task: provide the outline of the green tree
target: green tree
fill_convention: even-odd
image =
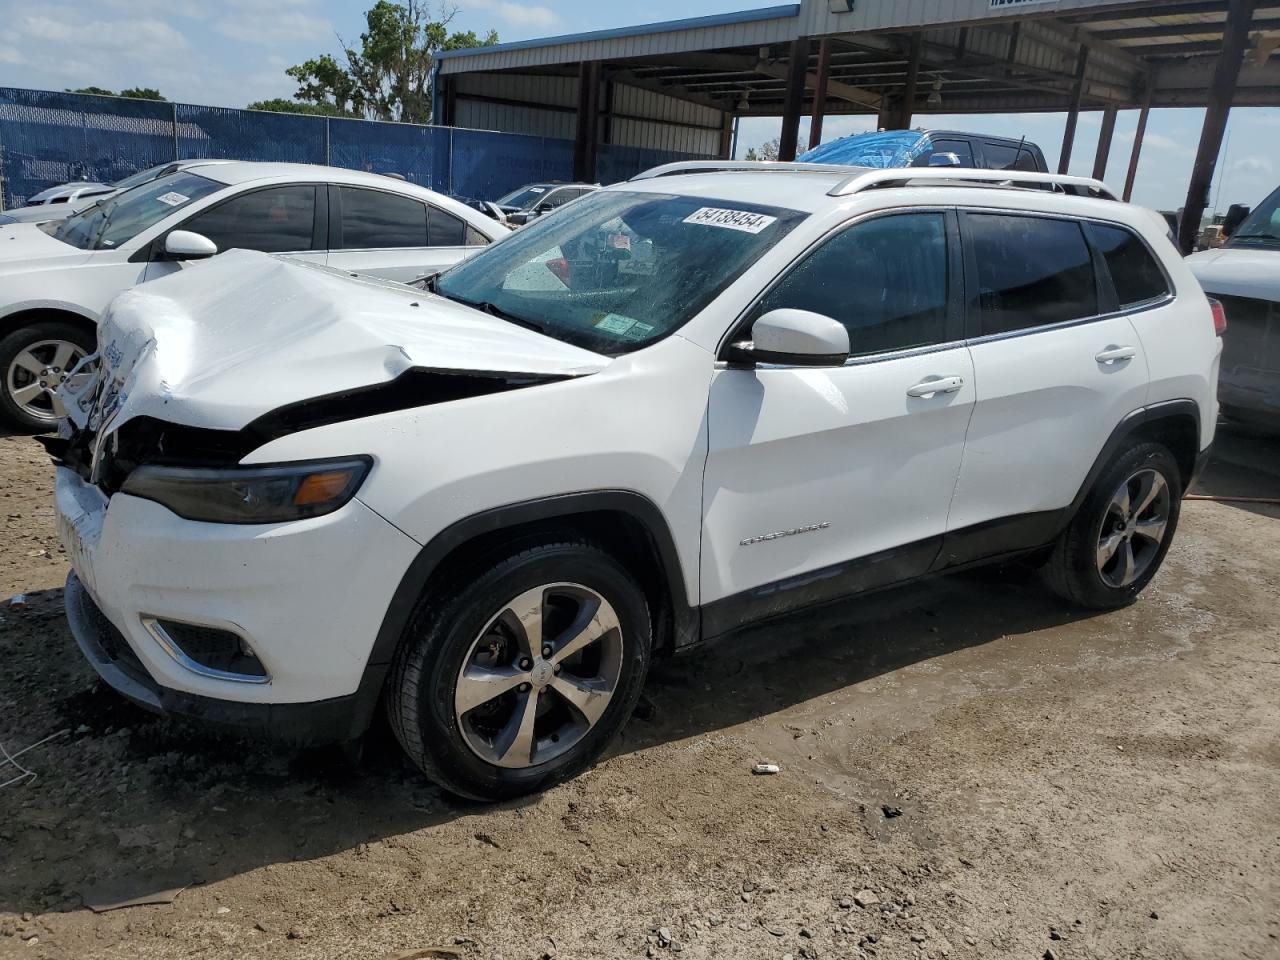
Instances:
[[[457,10],[448,6],[435,11],[428,0],[406,0],[402,3],[380,0],[366,12],[366,31],[361,34],[359,48],[342,43],[344,64],[328,53],[289,68],[286,73],[300,84],[294,96],[295,101],[337,111],[333,115],[357,115],[379,120],[426,123],[432,122],[430,80],[436,52],[496,44],[499,36],[492,30],[482,39],[473,31],[449,31],[448,27]]]
[[[258,101],[248,104],[246,109],[255,110],[310,115],[351,118],[358,116],[350,111],[345,111],[330,103],[306,103],[284,98],[275,98],[268,100]]]
[[[748,149],[745,155],[744,159],[748,161],[775,161],[778,159],[780,150],[780,138],[776,138],[763,144],[758,149],[754,147]]]
[[[129,98],[142,99],[168,102],[166,98],[157,90],[152,88],[130,88],[123,90],[118,94],[108,89],[95,86],[74,89],[66,89],[68,93],[87,94],[105,96],[117,96]]]
[[[167,99],[157,90],[153,88],[128,88],[120,92],[119,96],[123,97],[167,102]]]

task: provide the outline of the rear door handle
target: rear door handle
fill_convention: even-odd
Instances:
[[[1099,364],[1112,364],[1133,359],[1137,356],[1137,349],[1132,346],[1110,346],[1099,353],[1094,357]]]
[[[957,392],[963,387],[964,381],[961,376],[950,376],[946,377],[935,377],[927,379],[907,389],[907,396],[915,398],[928,398],[940,394],[949,394]]]

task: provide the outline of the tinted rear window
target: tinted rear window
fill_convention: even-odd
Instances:
[[[976,262],[978,288],[971,299],[971,309],[978,312],[982,336],[1066,322],[1099,314],[1095,271],[1080,223],[1074,221],[1023,216],[988,214],[968,214],[965,218],[967,236]]]
[[[1119,306],[1123,308],[1163,298],[1170,293],[1163,272],[1144,242],[1128,229],[1091,223],[1087,225],[1092,241],[1106,261],[1118,298]]]
[[[340,187],[342,208],[342,248],[347,249],[375,249],[424,247],[428,246],[427,225],[427,209],[424,204],[414,199],[380,191],[345,187]]]

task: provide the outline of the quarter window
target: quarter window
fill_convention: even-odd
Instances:
[[[314,186],[295,185],[266,188],[235,197],[195,216],[180,228],[201,234],[217,245],[219,251],[237,248],[271,253],[312,250],[316,200]]]
[[[868,355],[945,342],[948,311],[948,262],[945,217],[941,212],[880,217],[850,227],[815,250],[766,296],[754,316],[782,308],[802,309],[832,317],[848,328],[852,356]]]
[[[984,141],[983,146],[984,157],[989,168],[999,170],[1009,169],[1036,172],[1038,168],[1033,153],[1024,147],[1015,147],[1004,144],[988,141]]]
[[[1123,228],[1090,223],[1087,227],[1094,245],[1106,261],[1121,309],[1166,297],[1169,291],[1165,276],[1144,242],[1131,231]]]
[[[999,334],[1087,318],[1099,314],[1096,278],[1092,258],[1079,222],[1025,216],[969,214],[964,218],[976,268],[977,289],[971,295],[970,308],[979,314],[981,335]]]
[[[340,187],[342,218],[342,249],[374,249],[424,247],[428,245],[427,206],[414,199],[380,191],[346,187]]]
[[[429,245],[433,247],[454,247],[466,245],[466,225],[459,218],[430,206],[429,211]]]

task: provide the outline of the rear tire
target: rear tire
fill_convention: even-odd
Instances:
[[[96,339],[93,332],[66,321],[46,321],[18,328],[0,337],[0,422],[6,427],[26,432],[46,432],[55,429],[63,411],[53,391],[64,381],[72,368],[84,357],[96,351]]]
[[[632,714],[644,683],[650,659],[652,631],[645,595],[624,567],[607,552],[585,541],[543,542],[504,556],[496,555],[425,596],[408,628],[388,678],[385,703],[392,730],[410,758],[430,778],[457,795],[476,800],[497,801],[535,792],[574,776],[596,760]]]
[[[1057,594],[1080,606],[1100,610],[1115,609],[1132,603],[1158,572],[1176,531],[1183,492],[1180,470],[1171,452],[1164,445],[1147,441],[1120,455],[1106,468],[1067,529],[1058,540],[1043,571],[1046,582]]]

